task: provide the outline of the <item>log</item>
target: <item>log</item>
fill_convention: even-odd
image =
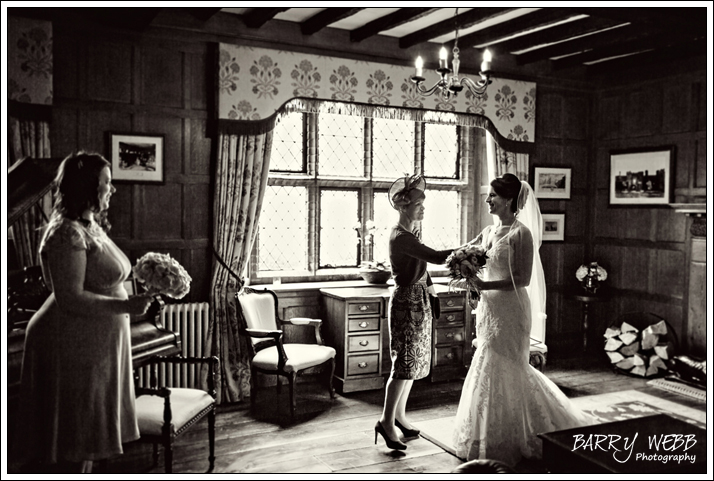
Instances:
[[[624,333],[619,336],[619,338],[624,344],[628,345],[632,344],[632,342],[638,339],[638,335],[636,333],[628,332],[629,333]]]
[[[606,352],[610,359],[610,362],[614,364],[619,362],[623,360],[624,356],[618,352]]]
[[[609,339],[608,339],[605,345],[605,350],[608,351],[615,351],[623,345],[622,341],[616,338],[611,338]]]

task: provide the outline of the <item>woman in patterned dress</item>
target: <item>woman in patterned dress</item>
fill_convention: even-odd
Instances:
[[[108,225],[105,214],[115,189],[111,182],[110,163],[100,155],[81,152],[67,156],[58,170],[54,211],[40,244],[40,257],[45,282],[52,293],[27,325],[22,368],[16,461],[22,472],[89,472],[93,460],[107,459],[122,453],[122,444],[138,439],[139,433],[135,412],[129,316],[143,314],[151,303],[149,295],[128,296],[123,284],[132,269],[129,260],[107,235]]]
[[[431,361],[432,306],[438,317],[438,300],[430,277],[426,269],[427,263],[442,264],[453,250],[435,250],[423,244],[413,233],[417,222],[424,219],[425,181],[422,176],[413,176],[396,180],[389,192],[389,198],[392,205],[399,213],[399,222],[391,231],[389,246],[390,261],[395,285],[389,304],[389,323],[392,369],[386,385],[384,406],[382,416],[375,426],[375,444],[377,433],[382,435],[390,449],[406,449],[406,445],[401,442],[397,429],[407,438],[418,436],[419,432],[407,421],[405,412],[407,400],[414,380],[422,379],[429,374]]]

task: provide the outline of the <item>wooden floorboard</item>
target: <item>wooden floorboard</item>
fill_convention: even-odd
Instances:
[[[374,425],[381,413],[384,389],[339,395],[332,401],[323,385],[308,378],[297,386],[298,402],[296,417],[292,421],[289,415],[288,390],[284,388],[278,396],[275,387],[260,388],[256,409],[250,409],[248,402],[218,407],[216,426],[216,452],[215,473],[355,474],[366,473],[449,473],[463,461],[423,438],[411,439],[405,452],[393,451],[387,448],[381,437],[374,444]],[[598,358],[586,354],[572,359],[549,360],[545,370],[546,375],[570,397],[606,393],[633,389],[697,409],[706,410],[706,403],[648,386],[647,380],[616,373]],[[416,423],[455,415],[461,393],[462,381],[432,383],[427,380],[415,381],[408,405],[410,420]],[[174,455],[174,473],[204,473],[208,466],[207,424],[205,420],[176,439]],[[153,466],[150,446],[135,443],[127,446],[125,455],[110,461],[106,468],[109,473],[163,473],[163,452],[157,466]],[[524,462],[516,466],[520,473],[543,474],[543,467],[536,462]]]

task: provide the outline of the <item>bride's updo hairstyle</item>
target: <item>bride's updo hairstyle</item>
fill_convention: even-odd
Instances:
[[[508,173],[503,174],[503,175],[492,180],[490,184],[496,193],[501,197],[514,200],[510,206],[512,212],[516,213],[525,201],[519,202],[519,196],[521,189],[521,182],[515,174]]]

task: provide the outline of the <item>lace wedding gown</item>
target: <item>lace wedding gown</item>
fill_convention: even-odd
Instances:
[[[456,416],[453,437],[457,455],[465,460],[482,459],[496,459],[513,466],[522,458],[539,458],[541,454],[541,441],[536,434],[596,423],[590,416],[576,408],[552,381],[529,364],[529,338],[531,327],[531,312],[521,306],[530,302],[525,288],[519,288],[517,293],[514,289],[483,291],[477,309],[477,348],[464,384]],[[510,279],[509,250],[512,261],[518,258],[516,251],[522,224],[497,241],[487,252],[489,258],[482,274],[484,280]],[[489,226],[483,233],[482,245],[486,248],[486,242]]]

